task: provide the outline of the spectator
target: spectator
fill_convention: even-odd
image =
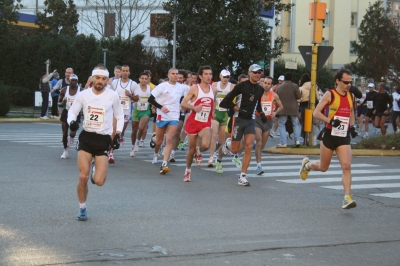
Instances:
[[[40,87],[42,96],[42,100],[41,117],[39,118],[44,119],[48,119],[48,117],[46,115],[48,107],[49,100],[50,84],[50,80],[56,72],[56,70],[53,71],[53,72],[48,75],[45,72],[40,79]]]
[[[284,74],[284,81],[278,88],[277,93],[281,101],[283,106],[283,110],[279,114],[278,123],[278,127],[280,135],[280,143],[276,146],[279,148],[286,148],[287,146],[286,128],[285,125],[288,118],[290,118],[292,122],[293,126],[295,145],[298,146],[300,145],[300,135],[298,123],[298,104],[297,100],[301,98],[300,91],[298,85],[292,82],[292,73],[288,72]]]
[[[306,141],[305,133],[304,131],[304,127],[305,111],[309,106],[310,92],[312,87],[311,80],[311,79],[308,73],[306,73],[302,75],[299,83],[300,87],[301,98],[298,100],[299,104],[300,117],[301,131],[301,135],[303,138],[305,143]]]
[[[51,118],[54,118],[59,116],[58,107],[56,103],[58,103],[59,93],[60,92],[55,92],[51,94],[52,99],[52,103]],[[59,80],[59,75],[56,71],[53,75],[53,78],[51,82],[52,85],[51,88],[55,87],[55,86]]]

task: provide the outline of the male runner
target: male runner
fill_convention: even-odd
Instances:
[[[215,106],[215,110],[211,121],[212,125],[212,134],[210,147],[209,152],[210,150],[210,157],[208,161],[208,167],[213,167],[213,156],[216,150],[218,150],[225,141],[225,129],[227,124],[228,118],[228,110],[219,106],[219,104],[228,93],[233,89],[235,85],[230,83],[229,81],[231,73],[225,69],[220,72],[219,78],[220,76],[220,82],[214,82],[212,85],[213,90],[217,91]],[[218,137],[218,143],[216,142]]]
[[[164,134],[166,134],[166,145],[164,149],[164,159],[160,169],[160,174],[165,174],[169,172],[168,161],[172,148],[172,142],[176,132],[179,121],[180,100],[184,93],[183,88],[177,81],[178,75],[178,70],[175,68],[170,68],[168,72],[168,82],[161,83],[156,88],[152,90],[151,95],[148,100],[148,102],[157,108],[156,128],[156,143],[152,163],[157,164],[158,162],[157,155],[164,138]]]
[[[88,191],[87,183],[89,178],[89,174],[93,157],[94,161],[95,170],[91,178],[96,185],[101,186],[105,183],[108,166],[107,155],[112,141],[110,136],[113,132],[113,117],[117,118],[117,125],[116,134],[112,144],[115,149],[119,148],[119,140],[123,127],[124,116],[123,111],[118,94],[112,90],[106,89],[107,82],[109,75],[108,70],[102,64],[95,67],[92,72],[93,80],[94,83],[92,88],[80,92],[68,112],[68,117],[67,121],[72,131],[76,131],[78,127],[77,117],[82,108],[84,116],[83,129],[79,136],[78,157],[79,180],[77,186],[77,192],[79,203],[79,213],[77,217],[78,221],[86,221],[88,218],[86,206],[86,202]]]
[[[139,81],[139,85],[140,89],[138,90],[138,94],[139,100],[135,105],[132,112],[132,132],[131,137],[132,143],[136,143],[132,147],[132,149],[130,154],[131,158],[135,156],[135,152],[138,152],[140,146],[142,147],[144,146],[143,141],[143,133],[148,124],[151,111],[150,110],[150,105],[148,101],[151,94],[151,89],[147,82],[149,78],[148,74],[144,72],[140,74]]]
[[[350,135],[354,138],[358,135],[354,126],[355,122],[354,111],[354,95],[349,92],[352,81],[352,73],[348,70],[343,68],[338,70],[335,76],[335,81],[337,85],[336,89],[332,89],[326,92],[313,112],[313,117],[326,123],[325,128],[321,130],[318,138],[320,141],[320,160],[311,162],[307,157],[304,158],[300,169],[300,177],[305,181],[310,170],[326,172],[328,169],[334,152],[335,151],[341,165],[342,171],[342,182],[344,189],[344,200],[342,206],[343,209],[348,209],[356,207],[356,203],[352,198],[350,193],[351,185],[351,164],[352,156],[350,142]],[[326,113],[321,113],[325,110]]]
[[[261,151],[265,146],[268,139],[270,129],[272,128],[275,116],[284,108],[277,94],[271,91],[273,78],[268,76],[264,78],[264,82],[260,85],[264,87],[264,92],[260,100],[262,108],[264,114],[260,114],[259,112],[256,112],[256,144],[255,153],[256,157],[257,167],[256,171],[258,175],[262,175],[264,172],[262,168],[261,161]],[[276,110],[275,105],[279,106]]]
[[[70,81],[70,85],[62,89],[60,93],[58,106],[63,106],[63,110],[61,114],[60,121],[61,121],[63,134],[62,139],[64,150],[63,154],[61,156],[62,159],[66,159],[68,156],[68,146],[74,145],[74,138],[77,132],[72,130],[71,129],[68,137],[68,130],[69,126],[67,122],[68,112],[79,93],[81,89],[78,85],[78,75],[72,74],[69,79]],[[77,120],[78,124],[80,121],[80,115],[78,115]]]
[[[111,85],[111,89],[117,92],[119,96],[121,105],[124,111],[124,125],[123,129],[121,133],[121,137],[120,141],[122,146],[124,143],[124,134],[132,113],[131,112],[131,106],[132,102],[138,101],[138,95],[139,88],[137,83],[129,78],[130,73],[130,69],[128,65],[124,65],[120,68],[122,69],[121,74],[121,78],[116,80],[112,81]],[[113,149],[111,149],[109,155],[109,163],[113,164],[115,161],[113,154]],[[115,130],[116,120],[114,120],[114,131],[112,137],[112,139],[115,134]],[[133,141],[132,145],[136,144]]]
[[[246,173],[250,162],[252,148],[255,137],[255,112],[256,110],[262,113],[261,105],[259,100],[264,91],[262,87],[258,83],[260,76],[263,72],[260,66],[256,64],[254,64],[249,67],[248,76],[249,74],[249,80],[236,85],[232,91],[221,101],[219,106],[223,108],[231,109],[235,111],[232,131],[233,135],[232,139],[228,137],[223,147],[223,148],[229,150],[233,153],[237,153],[239,149],[242,138],[244,135],[245,147],[245,153],[242,162],[242,170],[238,182],[239,185],[246,186],[250,185],[246,177]],[[237,97],[236,103],[232,103],[235,97]]]
[[[196,152],[196,161],[201,161],[201,152],[206,150],[210,147],[211,133],[210,129],[211,127],[211,122],[214,106],[214,102],[217,89],[212,87],[210,83],[212,79],[212,70],[210,66],[200,66],[197,76],[197,84],[192,86],[182,101],[181,106],[183,108],[191,110],[190,114],[186,122],[185,129],[189,139],[189,144],[188,151],[186,155],[186,167],[183,182],[191,182],[191,167],[194,155]],[[201,146],[197,146],[198,138],[201,138]]]

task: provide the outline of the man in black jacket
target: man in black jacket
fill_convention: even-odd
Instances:
[[[255,110],[262,114],[262,109],[259,100],[265,90],[258,84],[262,71],[261,66],[254,64],[250,66],[248,73],[249,75],[249,80],[243,82],[235,86],[232,91],[228,93],[224,99],[220,103],[219,107],[230,109],[235,111],[232,119],[235,119],[232,123],[232,138],[228,138],[222,147],[224,154],[228,154],[228,149],[234,154],[238,152],[242,138],[244,135],[245,147],[245,153],[243,157],[241,174],[238,183],[239,185],[248,186],[250,185],[246,178],[246,174],[250,161],[252,148],[255,138]],[[233,102],[236,96],[236,103]]]

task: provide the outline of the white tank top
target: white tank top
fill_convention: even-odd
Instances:
[[[131,107],[131,101],[130,97],[126,96],[125,91],[129,91],[131,95],[132,93],[131,89],[132,83],[131,85],[132,81],[130,78],[127,83],[123,84],[122,81],[122,79],[118,79],[117,81],[116,79],[116,85],[115,90],[118,94],[120,99],[120,102],[123,108],[123,110],[129,110]]]
[[[67,86],[64,98],[66,99],[66,110],[69,110],[79,93],[81,88],[79,87],[81,86],[78,86],[77,91],[75,94],[76,95],[70,95],[69,90],[70,86]]]
[[[147,85],[146,89],[147,90],[143,92],[140,86],[138,92],[139,99],[136,105],[136,109],[139,111],[144,111],[148,110],[149,106],[148,99],[150,97],[151,93],[151,89],[149,85]]]
[[[217,89],[216,104],[215,109],[219,111],[227,111],[227,109],[219,107],[220,102],[221,102],[230,91],[231,83],[228,82],[225,88],[226,89],[222,89],[220,85],[221,85],[221,82],[218,82],[217,85]]]

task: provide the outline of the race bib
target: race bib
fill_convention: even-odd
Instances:
[[[148,109],[149,104],[147,100],[148,100],[148,97],[140,97],[138,102],[137,103],[136,109],[140,111],[144,111]]]
[[[66,105],[66,109],[69,110],[73,103],[75,99],[76,98],[67,98]]]
[[[268,116],[271,115],[272,111],[272,102],[262,102],[261,104],[262,110],[265,114],[266,115]]]
[[[201,122],[207,122],[210,114],[211,108],[212,107],[205,107],[203,106],[201,111],[196,113],[195,120]]]
[[[347,135],[347,130],[348,132],[350,118],[348,117],[334,116],[333,120],[334,119],[339,119],[341,122],[339,126],[335,128],[333,126],[332,128],[331,135],[333,136],[342,137],[346,137]]]
[[[87,106],[87,108],[85,111],[84,117],[84,121],[85,127],[93,129],[101,129],[105,126],[104,125],[105,107],[89,106]]]
[[[120,102],[124,110],[129,109],[130,109],[130,104],[129,97],[127,96],[119,96],[120,100]]]
[[[217,100],[217,110],[222,111],[227,111],[227,109],[225,108],[219,107],[220,104],[224,98],[225,98],[226,94],[219,94]]]
[[[369,109],[373,109],[373,101],[367,101],[367,108]]]

